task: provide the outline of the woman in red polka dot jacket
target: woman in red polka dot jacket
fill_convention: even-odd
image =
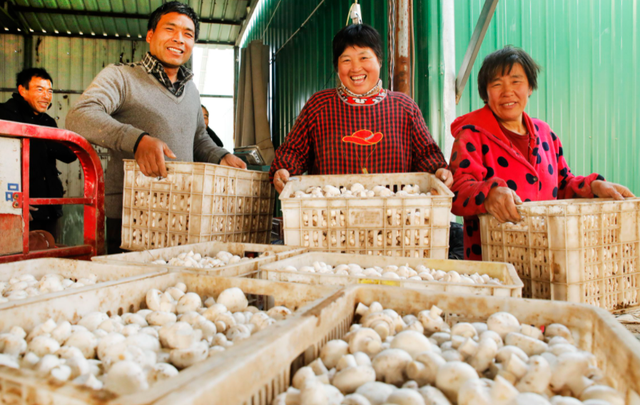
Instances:
[[[515,207],[523,201],[534,201],[576,198],[611,197],[617,199],[634,196],[626,187],[605,181],[597,172],[586,176],[574,176],[564,159],[561,141],[545,122],[531,117],[524,112],[529,97],[537,87],[537,75],[540,69],[534,60],[523,50],[508,46],[488,55],[484,60],[478,76],[478,90],[485,103],[484,107],[456,119],[450,127],[455,139],[449,166],[454,174],[453,193],[453,213],[464,217],[464,236],[465,260],[481,260],[482,256],[478,214],[490,213],[500,222],[517,222],[521,219]]]

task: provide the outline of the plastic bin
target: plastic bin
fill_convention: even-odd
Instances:
[[[75,281],[93,274],[97,276],[96,284],[83,287],[66,289],[62,291],[43,294],[21,300],[9,301],[5,303],[0,303],[0,310],[13,307],[25,305],[34,302],[76,293],[80,291],[87,291],[102,287],[102,283],[112,281],[120,282],[143,277],[153,274],[160,274],[167,273],[167,269],[144,266],[120,266],[111,264],[97,263],[67,259],[47,258],[42,258],[4,264],[0,264],[0,282],[7,282],[12,278],[27,274],[31,274],[38,280],[45,275],[51,273],[57,274]]]
[[[303,176],[292,179],[288,182],[280,196],[283,215],[285,245],[309,248],[309,250],[387,256],[444,259],[448,258],[450,215],[453,193],[440,181],[429,173],[397,173],[395,174],[321,175]],[[405,185],[418,184],[422,192],[432,192],[431,196],[421,196],[357,198],[290,198],[295,191],[306,191],[309,187],[329,185],[349,187],[357,182],[369,189],[381,184],[397,192]]]
[[[429,290],[439,292],[451,292],[467,294],[484,295],[507,297],[522,297],[522,284],[512,264],[468,261],[383,257],[374,257],[366,255],[353,255],[345,254],[312,252],[267,264],[260,264],[259,277],[266,280],[292,282],[319,285],[337,285],[342,286],[354,284],[377,284]],[[333,266],[352,263],[357,264],[364,268],[376,266],[397,265],[407,265],[413,268],[421,264],[429,268],[447,271],[454,270],[461,274],[485,274],[502,281],[504,285],[473,285],[461,283],[450,283],[435,281],[427,281],[401,280],[376,277],[360,277],[341,275],[305,273],[282,271],[286,266],[293,266],[297,268],[307,265],[311,266],[316,261],[328,263]]]
[[[249,295],[250,301],[258,299],[268,307],[275,305],[285,305],[293,311],[319,301],[335,292],[335,288],[278,283],[244,278],[227,278],[187,273],[169,273],[118,284],[112,283],[94,291],[79,293],[35,303],[19,308],[5,310],[0,313],[0,331],[5,331],[17,324],[28,331],[49,318],[77,322],[84,315],[93,311],[103,311],[111,314],[137,311],[144,306],[146,292],[153,288],[163,290],[180,282],[186,283],[188,291],[204,295],[216,296],[225,288],[238,287]],[[221,360],[217,354],[182,371],[177,375],[136,394],[119,396],[104,390],[96,391],[70,383],[61,383],[39,377],[34,371],[27,369],[18,370],[0,366],[0,404],[26,405],[47,404],[55,405],[98,404],[146,404],[153,403],[174,390],[213,369],[231,367],[233,359],[254,351],[261,341],[268,340],[270,336],[289,333],[299,322],[299,316],[294,315],[277,323],[228,349],[222,353],[232,355]],[[189,404],[184,401],[177,401],[172,404]]]
[[[268,173],[245,170],[205,163],[166,162],[168,177],[160,180],[144,176],[134,160],[125,160],[124,167],[125,172],[123,198],[122,249],[140,250],[174,246],[207,241],[255,243],[269,243],[275,199],[275,191],[269,181]]]
[[[296,370],[317,358],[321,349],[329,340],[341,338],[348,332],[353,320],[355,307],[360,302],[368,305],[377,300],[386,308],[391,308],[403,315],[418,312],[436,305],[445,311],[447,321],[451,324],[462,321],[485,321],[492,314],[499,311],[508,311],[518,318],[520,322],[538,326],[561,322],[570,328],[579,348],[590,351],[595,355],[608,383],[625,394],[627,404],[640,405],[640,343],[606,311],[585,305],[560,302],[462,295],[377,286],[350,286],[338,292],[303,315],[304,324],[286,334],[269,336],[269,342],[261,342],[265,350],[252,352],[242,360],[238,359],[226,369],[216,369],[181,387],[158,403],[163,405],[205,403],[212,405],[223,404],[269,404],[280,393],[286,390]],[[226,357],[231,360],[229,353],[224,353]]]
[[[525,203],[518,208],[523,220],[517,224],[508,223],[500,224],[490,215],[480,216],[483,260],[512,263],[524,284],[523,297],[550,299],[592,304],[610,310],[615,310],[640,304],[640,198],[617,201],[606,199],[575,199],[554,201]]]
[[[277,245],[254,244],[244,243],[203,242],[203,243],[135,252],[93,257],[93,261],[117,265],[132,264],[163,268],[179,272],[187,270],[220,276],[242,276],[257,270],[260,265],[277,260],[282,260],[306,252],[306,249]],[[190,251],[206,256],[214,256],[221,251],[227,251],[241,257],[254,257],[251,260],[216,268],[200,268],[154,264],[152,262],[159,259],[167,260]]]

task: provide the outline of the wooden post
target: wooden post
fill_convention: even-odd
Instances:
[[[389,0],[391,18],[389,30],[394,30],[389,42],[391,63],[391,76],[392,78],[390,86],[391,90],[402,92],[413,98],[413,68],[414,54],[413,23],[413,0]]]

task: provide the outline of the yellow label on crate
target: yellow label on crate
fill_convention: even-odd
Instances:
[[[392,286],[400,286],[400,282],[399,281],[391,280],[380,280],[379,284],[383,285]]]
[[[373,279],[359,278],[358,281],[359,284],[380,284],[380,280]]]

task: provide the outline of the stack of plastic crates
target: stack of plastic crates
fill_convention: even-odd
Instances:
[[[638,305],[640,298],[640,198],[617,201],[598,199],[577,199],[554,201],[525,203],[518,209],[523,219],[519,224],[508,223],[500,224],[494,217],[486,215],[480,217],[480,223],[484,261],[496,261],[512,263],[524,284],[523,296],[528,297],[586,303],[612,310]]]
[[[141,250],[211,241],[253,243],[269,243],[275,192],[269,181],[267,173],[237,169],[223,166],[201,163],[167,162],[168,178],[160,179],[144,176],[135,161],[126,159],[123,198],[122,249]]]
[[[283,213],[285,244],[307,248],[311,251],[321,251],[388,256],[447,259],[448,255],[450,220],[450,215],[453,193],[440,181],[429,173],[398,173],[393,174],[345,175],[324,175],[304,176],[288,182],[280,197]],[[331,185],[337,187],[350,187],[358,182],[370,190],[377,186],[385,186],[395,192],[407,185],[419,185],[421,193],[431,193],[427,195],[417,195],[361,198],[357,197],[346,198],[342,196],[318,198],[296,198],[292,195],[297,191],[306,191],[309,187]]]

